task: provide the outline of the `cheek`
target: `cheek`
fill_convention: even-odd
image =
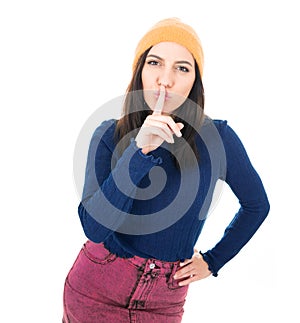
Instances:
[[[150,108],[151,109],[153,110],[153,108],[156,102],[154,96],[153,91],[150,91],[144,90],[143,95],[144,95],[144,99],[147,104]]]
[[[148,106],[149,106],[152,110],[156,102],[153,89],[153,82],[151,76],[148,72],[143,69],[141,76],[143,91],[144,99]]]
[[[141,78],[143,87],[144,87],[145,77],[144,67],[141,74]]]
[[[191,90],[191,87],[189,87],[185,89],[184,91],[185,92],[181,94],[186,98],[188,97]]]
[[[186,85],[182,87],[182,90],[181,95],[185,97],[186,98],[188,97],[192,89],[194,82],[190,82],[186,84],[184,84]]]
[[[151,76],[145,67],[142,71],[141,77],[143,89],[150,89],[151,87]]]
[[[177,92],[178,96],[180,96],[182,98],[186,98],[188,97],[190,92],[192,88],[191,86],[187,86],[185,83],[181,88],[179,88]]]

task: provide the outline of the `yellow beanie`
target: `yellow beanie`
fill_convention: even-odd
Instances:
[[[176,18],[169,18],[160,21],[151,28],[144,36],[139,42],[135,52],[135,56],[133,64],[133,68],[135,68],[138,60],[143,53],[148,49],[153,46],[161,42],[175,42],[183,46],[188,49],[193,56],[198,65],[201,78],[203,74],[203,60],[204,62],[203,52],[200,40],[193,28],[188,25],[183,23],[180,19]]]

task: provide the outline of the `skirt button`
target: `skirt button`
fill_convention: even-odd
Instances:
[[[155,268],[155,264],[153,263],[152,263],[149,265],[150,269],[154,269]]]

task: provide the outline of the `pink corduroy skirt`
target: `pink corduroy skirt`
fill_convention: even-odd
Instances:
[[[181,322],[184,309],[183,309],[188,289],[188,286],[180,287],[173,277],[179,265],[179,262],[167,262],[137,257],[123,259],[109,252],[103,245],[87,241],[81,250],[65,281],[63,300],[64,308],[63,323],[125,323],[129,322],[140,323],[152,322],[175,323]]]

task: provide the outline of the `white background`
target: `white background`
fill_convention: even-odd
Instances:
[[[211,277],[191,285],[185,308],[184,323],[210,322],[300,322],[300,317],[296,299],[299,295],[299,234],[298,230],[299,204],[299,153],[297,112],[300,108],[299,91],[299,12],[296,0],[272,1],[221,1],[176,1],[68,1],[64,0],[40,1],[11,1],[0,3],[0,38],[1,170],[1,303],[0,322],[61,323],[63,286],[65,277],[85,240],[77,214],[78,197],[73,180],[73,152],[78,135],[84,123],[94,111],[107,101],[124,93],[130,79],[134,50],[137,42],[150,27],[160,19],[177,16],[195,28],[201,39],[205,55],[204,84],[206,92],[206,113],[213,118],[226,119],[239,135],[264,183],[272,206],[269,216],[255,236],[241,252],[220,271],[218,278]],[[238,204],[231,192],[224,188],[220,201],[209,218],[197,245],[203,251],[213,246],[221,236],[225,227],[237,210]]]

